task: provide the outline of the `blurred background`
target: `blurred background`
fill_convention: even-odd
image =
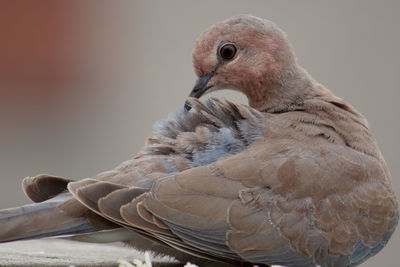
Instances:
[[[249,13],[274,21],[288,34],[300,62],[314,78],[353,105],[367,117],[391,171],[396,192],[400,197],[400,167],[398,154],[400,150],[400,109],[398,102],[400,95],[400,15],[400,1],[393,0],[377,1],[358,0],[348,1],[289,0],[261,1],[160,1],[113,1],[45,0],[39,1],[0,1],[0,208],[20,205],[28,202],[19,185],[24,177],[44,173],[76,179],[90,177],[99,172],[110,169],[134,155],[143,144],[146,137],[151,134],[153,123],[182,106],[196,78],[192,69],[191,52],[197,37],[204,29],[221,20],[240,13]],[[400,231],[397,231],[386,249],[362,266],[395,266],[400,245]],[[246,98],[236,93],[226,91],[213,94],[246,103]]]

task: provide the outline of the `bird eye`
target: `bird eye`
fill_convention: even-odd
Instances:
[[[227,44],[222,45],[219,50],[219,54],[223,59],[228,60],[232,59],[236,54],[237,50],[235,45],[231,43],[227,43]]]

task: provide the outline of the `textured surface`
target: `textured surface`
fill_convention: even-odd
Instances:
[[[100,266],[105,267],[118,266],[118,260],[123,259],[131,262],[134,259],[143,259],[144,255],[130,248],[124,247],[120,244],[109,245],[99,244],[93,244],[56,239],[41,239],[43,240],[22,241],[4,244],[0,244],[0,266],[76,266]],[[156,261],[161,259],[159,257]]]

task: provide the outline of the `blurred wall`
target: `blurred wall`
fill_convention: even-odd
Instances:
[[[20,189],[21,178],[40,173],[48,173],[75,179],[84,178],[114,167],[122,161],[133,156],[151,132],[152,124],[182,105],[196,78],[192,70],[191,53],[196,38],[203,30],[216,22],[236,14],[249,13],[275,21],[289,36],[300,62],[314,78],[351,103],[368,118],[392,173],[394,189],[400,194],[400,166],[398,157],[400,129],[399,121],[400,109],[398,102],[400,95],[400,30],[400,2],[395,0],[373,1],[366,0],[340,1],[305,0],[301,1],[278,0],[270,1],[155,1],[53,1],[49,0],[35,1],[0,1],[0,209],[29,202]],[[398,231],[383,252],[362,266],[394,266],[400,244],[400,234]],[[226,91],[215,94],[245,103],[245,97]]]

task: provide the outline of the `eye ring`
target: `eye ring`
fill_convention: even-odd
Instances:
[[[225,60],[230,60],[234,58],[236,54],[238,49],[237,48],[235,44],[231,43],[225,43],[219,48],[218,53],[221,58]]]

